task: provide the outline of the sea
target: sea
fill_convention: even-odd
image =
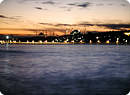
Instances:
[[[130,45],[77,45],[22,45],[11,45],[8,44],[4,45],[0,45],[0,92],[4,95],[126,95],[130,90]]]

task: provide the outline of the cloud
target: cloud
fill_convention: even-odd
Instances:
[[[72,3],[67,4],[71,6],[76,6],[78,4]]]
[[[48,4],[52,5],[57,4],[52,0],[47,0],[49,1],[45,0],[18,0],[18,3],[22,3],[31,2],[39,4]]]
[[[84,8],[88,7],[91,3],[87,2],[82,2],[84,3],[70,3],[66,5],[68,5],[77,7]]]
[[[63,7],[58,7],[64,9],[66,11],[71,11],[72,9],[72,7],[62,6]]]
[[[109,2],[108,6],[112,6],[114,4],[110,3]]]
[[[119,4],[124,7],[128,5],[125,4]]]
[[[84,8],[88,7],[90,4],[89,2],[84,2],[86,3],[78,4],[77,6]]]
[[[91,24],[91,23],[86,21],[82,21],[78,23],[78,25],[85,26],[92,26],[96,24]]]
[[[0,18],[9,18],[3,15],[0,15]]]
[[[42,2],[42,4],[48,4],[52,5],[57,4],[53,1],[44,1],[46,2]]]
[[[74,24],[57,24],[45,23],[40,23],[38,24],[45,25],[56,26],[56,27],[63,26],[72,26],[73,25],[74,27]]]
[[[0,23],[6,24],[10,24],[9,23],[4,21],[0,21]]]
[[[45,25],[52,25],[54,24],[46,23],[40,23],[38,24]]]
[[[103,26],[110,29],[118,29],[119,30],[123,28],[125,29],[126,28],[130,28],[130,24],[97,24],[95,25],[100,27]]]
[[[71,8],[69,8],[65,11],[71,11]]]
[[[42,10],[44,8],[39,7],[35,7],[35,9]]]
[[[57,24],[54,26],[73,26],[70,24]]]
[[[100,4],[96,4],[96,6],[104,6],[104,4],[102,3],[98,3]]]
[[[17,0],[18,3],[22,3],[29,2],[35,2],[39,0]]]
[[[106,27],[110,29],[117,29],[126,28],[130,28],[130,24],[94,24],[87,22],[81,22],[77,25],[86,26],[96,26],[94,25],[101,27],[101,26]]]
[[[0,18],[7,19],[17,19],[14,17],[8,17],[4,15],[0,15]]]
[[[119,29],[119,30],[123,28],[125,29],[126,28],[130,28],[130,24],[107,24],[97,23],[83,22],[79,22],[81,23],[76,24],[80,26],[86,26],[84,27],[90,26],[94,26],[105,27],[109,29]]]

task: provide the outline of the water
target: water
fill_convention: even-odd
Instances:
[[[130,90],[130,46],[120,45],[5,45],[7,46],[1,45],[0,52],[0,91],[6,95],[126,95]]]

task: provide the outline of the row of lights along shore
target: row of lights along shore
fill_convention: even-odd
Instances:
[[[114,36],[114,40],[112,40],[112,38],[113,36],[108,36],[109,38],[105,40],[103,38],[102,36],[95,36],[95,40],[92,39],[94,38],[93,36],[91,40],[91,38],[86,42],[84,37],[82,33],[78,30],[75,30],[71,32],[71,35],[70,33],[71,38],[70,38],[63,36],[64,40],[60,41],[56,38],[50,41],[46,40],[47,39],[43,40],[43,38],[37,41],[35,40],[31,40],[31,41],[27,39],[28,40],[23,41],[19,40],[11,39],[11,36],[8,35],[4,37],[6,38],[2,40],[0,40],[0,44],[74,44],[72,43],[76,44],[74,43],[90,44],[119,44],[124,43],[122,44],[126,43],[124,44],[129,44],[129,40],[130,32],[124,32],[125,37],[124,35],[121,39],[121,40],[120,42],[120,37],[116,37]],[[103,39],[103,41],[101,40]]]
[[[52,42],[48,42],[47,40],[44,41],[40,40],[37,42],[34,41],[34,40],[30,42],[30,41],[27,40],[26,42],[21,42],[20,40],[18,41],[17,41],[13,40],[15,41],[9,40],[8,41],[9,37],[10,36],[6,36],[7,41],[6,39],[6,41],[2,40],[0,40],[0,44],[8,44],[6,43],[11,44],[45,44],[50,43],[48,44],[53,43],[62,43],[60,44],[67,43],[86,43],[82,40],[79,41],[81,42],[76,42],[73,40],[70,42],[68,42],[68,39],[63,42],[56,42],[53,40]],[[97,39],[97,43],[100,44],[102,43],[99,39],[98,35],[96,38]],[[121,43],[119,41],[119,39],[118,37],[115,43],[117,44]],[[104,43],[109,44],[111,43],[110,40],[108,40]],[[91,40],[89,40],[89,44],[92,44],[94,42]],[[124,39],[124,42],[127,43],[129,43],[127,42],[129,41]]]

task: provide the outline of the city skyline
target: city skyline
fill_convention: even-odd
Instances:
[[[130,4],[125,0],[67,0],[63,1],[59,0],[5,0],[0,6],[0,34],[35,34],[36,31],[41,30],[47,30],[50,32],[54,31],[57,35],[61,35],[67,30],[71,31],[73,29],[79,29],[82,31],[113,31],[123,29],[130,30],[130,13],[129,8],[130,10]]]

